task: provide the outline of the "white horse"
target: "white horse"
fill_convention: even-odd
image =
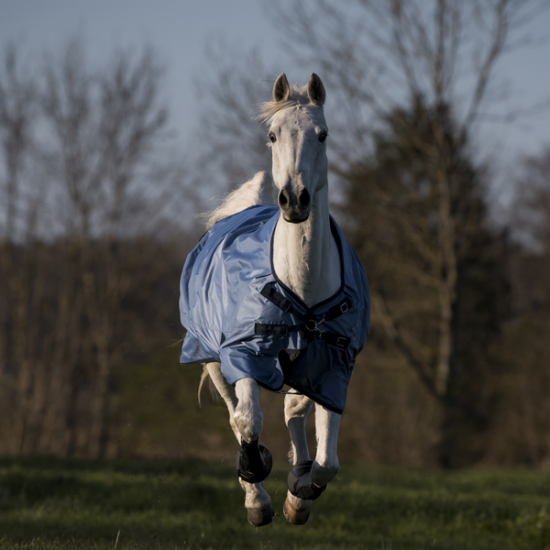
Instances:
[[[269,126],[269,137],[273,160],[272,177],[278,192],[277,200],[280,212],[272,237],[272,267],[278,281],[313,311],[317,305],[338,294],[343,285],[342,250],[334,235],[329,214],[326,143],[328,130],[323,111],[325,89],[319,77],[312,73],[309,83],[302,87],[290,87],[285,75],[281,74],[276,80],[273,91],[273,100],[264,104],[261,113]],[[337,441],[341,415],[332,407],[323,406],[304,394],[293,392],[285,396],[284,407],[285,421],[291,435],[291,457],[294,467],[289,478],[289,488],[283,510],[288,521],[293,524],[304,524],[308,519],[313,499],[317,498],[338,472]],[[250,523],[257,526],[269,524],[274,516],[269,496],[263,487],[263,480],[271,468],[269,452],[256,444],[262,428],[263,416],[259,400],[260,385],[253,377],[244,377],[231,384],[227,381],[222,363],[215,361],[205,363],[201,384],[209,376],[228,407],[230,424],[241,447],[240,453],[240,483],[246,494],[245,503]],[[229,195],[208,221],[208,227],[252,206],[268,204],[273,181],[268,173],[260,172],[251,180]],[[314,406],[317,443],[315,459],[311,461],[306,438],[305,426],[308,415]],[[331,333],[325,333],[316,325],[332,319],[326,314],[322,320],[301,326],[303,333],[310,331],[316,338],[333,334],[333,344],[338,347],[347,339]],[[366,279],[358,283],[365,301],[368,305]],[[343,303],[340,308],[344,313],[349,305]]]

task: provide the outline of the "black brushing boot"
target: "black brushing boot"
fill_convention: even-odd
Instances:
[[[241,446],[237,453],[236,460],[236,465],[239,477],[249,483],[258,483],[266,479],[272,468],[272,458],[270,453],[264,446],[260,445],[257,439],[250,443],[246,443],[243,439],[241,442]]]

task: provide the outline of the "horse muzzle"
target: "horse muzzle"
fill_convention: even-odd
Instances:
[[[285,186],[279,193],[278,199],[278,203],[283,215],[284,220],[289,223],[299,224],[305,222],[309,217],[312,203],[309,191],[303,186],[297,193]]]

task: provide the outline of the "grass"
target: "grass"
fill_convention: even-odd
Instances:
[[[256,529],[247,523],[242,494],[232,465],[201,462],[120,461],[63,460],[52,458],[0,458],[0,549],[138,549],[147,548],[170,549],[196,548],[229,549],[331,549],[335,548],[384,550],[413,549],[477,549],[490,550],[550,549],[550,476],[528,471],[465,471],[446,473],[387,467],[343,466],[337,478],[313,505],[311,517],[305,526],[291,526],[285,520],[281,512],[286,490],[287,466],[276,467],[266,482],[277,516],[271,525]]]

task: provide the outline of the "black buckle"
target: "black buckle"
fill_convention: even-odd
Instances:
[[[333,320],[346,313],[350,309],[351,305],[349,299],[346,298],[342,303],[336,305],[331,308],[326,316],[327,320]]]
[[[338,347],[345,348],[349,345],[348,339],[346,337],[338,336],[336,340],[336,344]]]

